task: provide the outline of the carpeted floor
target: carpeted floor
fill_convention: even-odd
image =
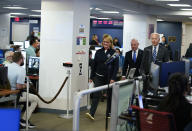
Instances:
[[[30,121],[37,126],[36,128],[31,131],[72,131],[73,121],[73,119],[64,119],[59,117],[59,114],[53,114],[47,113],[39,112],[33,114]],[[85,116],[85,113],[88,112],[88,111],[89,110],[80,112],[80,131],[105,131],[105,118],[106,106],[106,102],[100,102],[96,113],[95,116],[95,120],[93,121],[89,119]],[[110,127],[110,124],[109,125]]]

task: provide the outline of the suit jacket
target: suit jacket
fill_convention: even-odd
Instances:
[[[96,74],[102,75],[105,78],[102,80],[108,80],[108,78],[111,80],[116,80],[116,77],[119,66],[119,61],[118,57],[113,60],[110,64],[105,64],[105,63],[109,57],[111,57],[115,52],[116,51],[112,49],[108,49],[106,53],[105,52],[104,48],[100,49],[96,51],[94,59],[94,63],[92,67],[91,75],[90,79],[94,80],[92,79],[94,78]]]
[[[150,67],[152,60],[152,48],[153,50],[152,46],[149,46],[145,48],[143,54],[143,58],[141,64],[141,69],[142,73],[149,73],[150,69]],[[170,58],[169,59],[169,54],[168,50],[164,47],[165,46],[159,45],[159,47],[156,58],[156,62],[168,62]]]
[[[125,56],[125,59],[123,69],[123,76],[126,76],[127,72],[127,68],[128,69],[128,73],[131,68],[136,68],[135,75],[133,76],[139,76],[140,74],[140,72],[139,72],[142,59],[143,55],[143,50],[140,50],[139,48],[137,57],[136,60],[135,64],[132,57],[132,50],[127,52]]]

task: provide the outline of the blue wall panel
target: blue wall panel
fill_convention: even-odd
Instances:
[[[173,54],[174,57],[174,53],[176,50],[179,51],[179,56],[181,53],[180,54],[181,50],[182,34],[182,23],[180,22],[167,22],[161,21],[163,22],[157,22],[157,32],[161,34],[164,34],[166,36],[167,40],[168,43],[168,37],[171,36],[176,36],[176,42],[173,42],[169,43],[171,47]]]
[[[90,28],[90,40],[91,42],[92,35],[95,34],[97,35],[100,43],[102,42],[102,38],[104,34],[110,34],[112,37],[113,38],[117,37],[118,38],[121,45],[123,44],[123,29],[115,28]]]

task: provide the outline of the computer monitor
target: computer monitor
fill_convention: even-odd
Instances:
[[[0,63],[1,65],[4,61],[4,51],[0,49]]]
[[[159,82],[159,78],[160,66],[156,64],[152,63],[151,64],[151,71],[150,71],[152,76],[151,87],[156,90],[157,88],[158,90]]]
[[[24,44],[24,48],[27,49],[30,45],[29,41],[25,41]]]
[[[40,59],[39,57],[29,57],[28,64],[28,70],[27,74],[30,75],[39,75],[39,71]]]
[[[1,115],[0,120],[1,125],[0,127],[0,131],[19,131],[20,114],[20,110],[18,109],[0,109],[0,117]]]
[[[0,49],[0,58],[4,58],[4,51]]]
[[[25,51],[21,51],[22,54],[24,58],[24,65],[22,66],[25,70],[26,68],[26,52]]]
[[[183,61],[179,61],[175,62],[171,62],[161,63],[160,68],[160,79],[159,84],[160,82],[160,87],[164,87],[168,86],[168,79],[171,74],[178,72],[185,74],[185,62]]]
[[[182,58],[182,61],[186,62],[185,63],[185,75],[188,77],[190,73],[190,60],[188,59]]]
[[[14,45],[19,45],[21,49],[24,49],[24,43],[22,42],[14,42]]]

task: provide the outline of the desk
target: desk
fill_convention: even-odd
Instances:
[[[15,95],[13,95],[19,93],[19,90],[13,90],[1,89],[0,92],[0,102],[14,101],[14,106],[16,109],[16,100],[17,96]]]
[[[28,76],[30,80],[33,80],[32,84],[34,81],[35,83],[35,87],[38,93],[39,87],[39,76]]]

